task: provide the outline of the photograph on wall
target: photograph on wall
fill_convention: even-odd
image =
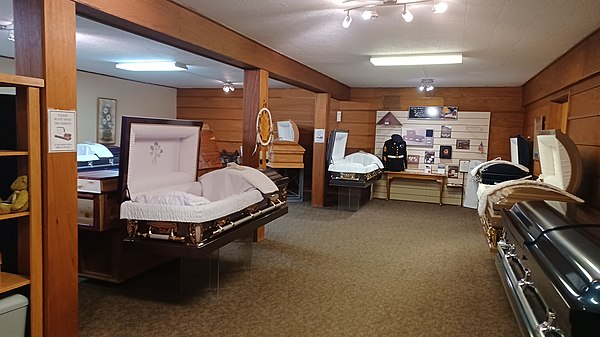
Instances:
[[[109,98],[103,98],[99,97],[98,100],[98,104],[97,109],[98,109],[97,132],[97,142],[103,144],[115,144],[116,134],[116,119],[117,113],[116,108],[117,100]]]
[[[426,130],[422,128],[406,128],[406,127],[402,129],[402,135],[408,146],[420,146],[433,147],[433,130]]]
[[[424,173],[431,173],[432,171],[432,166],[430,164],[426,164],[425,166],[424,164]]]
[[[440,146],[440,151],[439,158],[444,159],[451,159],[452,157],[452,146]]]
[[[455,165],[449,165],[448,168],[448,178],[458,178],[459,174],[458,176],[459,170],[459,166]]]
[[[461,139],[457,139],[456,142],[456,148],[459,149],[470,149],[470,140]]]
[[[420,159],[420,156],[418,155],[409,155],[408,154],[407,159],[408,164],[418,164]]]
[[[469,170],[470,161],[468,160],[459,160],[459,172],[463,173],[467,173]]]
[[[442,125],[441,128],[441,138],[451,138],[451,135],[452,127],[447,125]]]
[[[457,120],[458,116],[458,107],[454,106],[409,106],[408,115],[408,119],[446,119]]]
[[[435,160],[435,151],[425,151],[424,162],[426,164],[433,164]]]
[[[437,167],[437,174],[440,174],[445,175],[446,173],[446,165],[444,164],[438,164]]]

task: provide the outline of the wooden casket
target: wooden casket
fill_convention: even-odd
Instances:
[[[304,168],[304,161],[303,157],[305,150],[303,147],[298,144],[299,140],[299,130],[296,124],[291,120],[286,121],[277,121],[277,139],[273,141],[268,150],[268,161],[267,166],[275,168]]]
[[[512,180],[508,180],[492,185],[488,185],[480,182],[477,192],[478,200],[478,213],[491,250],[496,251],[498,241],[502,238],[503,230],[501,210],[510,208],[515,202],[533,200],[543,200],[581,203],[585,202],[575,195],[578,191],[582,176],[582,159],[577,147],[570,138],[558,130],[546,130],[537,135],[541,175],[536,180],[532,180],[527,177]],[[477,177],[476,167],[471,174]]]
[[[360,151],[346,156],[345,154],[349,131],[337,129],[331,131],[328,143],[327,153],[328,167],[328,171],[330,175],[330,185],[334,185],[338,186],[345,185],[349,186],[354,185],[368,185],[381,177],[384,165],[378,157],[370,153]]]
[[[120,208],[120,217],[127,220],[128,238],[124,241],[135,246],[148,248],[148,242],[152,242],[152,249],[158,249],[155,243],[175,245],[183,248],[167,248],[161,254],[195,256],[193,250],[207,246],[217,240],[216,248],[235,238],[228,233],[253,230],[288,212],[283,188],[277,186],[269,176],[254,168],[233,164],[221,169],[215,170],[198,177],[198,157],[201,135],[202,122],[166,119],[123,117],[121,145],[120,188],[124,196]]]

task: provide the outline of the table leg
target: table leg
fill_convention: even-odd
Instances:
[[[390,187],[391,179],[388,177],[386,181],[387,195],[386,200],[389,200],[390,198]]]

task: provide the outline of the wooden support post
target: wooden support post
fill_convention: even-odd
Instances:
[[[268,104],[268,72],[260,69],[258,70],[245,70],[244,77],[243,104],[243,146],[242,161],[243,165],[254,167],[259,167],[260,157],[262,150],[260,146],[257,148],[257,140],[256,120],[260,109]],[[264,239],[264,227],[259,227],[254,234],[254,241],[257,242]],[[266,161],[266,147],[264,153]],[[256,148],[256,153],[253,153]]]
[[[327,145],[328,123],[328,117],[330,109],[331,95],[327,93],[316,93],[315,106],[314,129],[324,129],[326,137],[324,143],[313,143],[313,150],[312,184],[311,203],[312,207],[324,207],[325,202],[326,184],[327,165],[326,158]]]
[[[77,311],[78,307],[77,184],[76,152],[48,153],[48,109],[76,110],[76,33],[76,22],[75,3],[71,0],[20,0],[13,2],[15,25],[15,50],[16,74],[42,78],[46,81],[41,93],[41,130],[42,222],[43,281],[43,335],[47,337],[77,336],[78,332]],[[41,331],[32,324],[31,336],[41,336]]]

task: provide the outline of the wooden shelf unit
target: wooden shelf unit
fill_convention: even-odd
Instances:
[[[25,212],[1,215],[0,220],[16,219],[19,227],[18,246],[18,275],[2,272],[0,287],[0,297],[7,292],[29,286],[29,310],[28,320],[30,336],[38,337],[43,335],[43,308],[42,237],[41,152],[40,121],[41,112],[40,105],[40,89],[44,87],[44,79],[0,73],[0,87],[11,87],[16,89],[16,127],[17,131],[16,150],[8,150],[0,143],[0,157],[17,157],[17,175],[28,175],[29,209]],[[17,177],[2,177],[12,179]]]

